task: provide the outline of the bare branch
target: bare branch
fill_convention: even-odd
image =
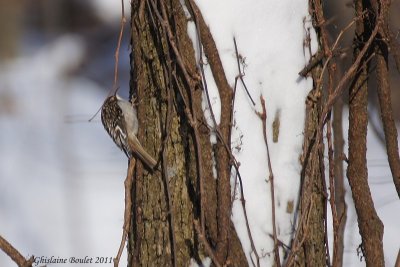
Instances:
[[[279,244],[277,236],[276,223],[275,200],[274,176],[273,174],[271,160],[270,162],[270,157],[267,137],[266,128],[266,121],[267,117],[265,101],[262,95],[260,98],[262,109],[262,113],[257,113],[261,120],[262,120],[263,128],[263,133],[264,141],[266,146],[268,163],[269,175],[269,179],[271,194],[272,219],[273,234],[274,244],[274,249],[275,263],[277,267],[281,267],[279,252]]]
[[[388,160],[392,174],[393,181],[398,195],[400,199],[400,161],[398,143],[398,135],[393,114],[391,98],[390,80],[388,66],[388,43],[383,41],[378,41],[375,48],[376,48],[377,66],[376,74],[378,85],[378,95],[381,112],[381,116],[385,137]],[[388,17],[389,7],[387,2],[383,1],[381,10],[385,15],[383,16],[382,29],[388,29]]]
[[[117,90],[118,86],[118,74],[119,56],[119,52],[122,40],[124,27],[125,23],[126,23],[124,7],[124,0],[121,0],[121,16],[120,27],[120,31],[119,35],[116,49],[115,54],[114,76],[113,90]]]
[[[132,198],[131,194],[133,182],[134,169],[135,169],[136,162],[135,158],[131,158],[129,162],[128,170],[126,178],[124,183],[125,187],[125,205],[124,216],[123,231],[119,249],[117,255],[114,259],[114,267],[118,267],[119,263],[129,231],[131,219],[132,217]]]
[[[236,38],[233,38],[235,50],[237,62],[238,72],[239,72],[238,76],[241,81],[244,88],[247,94],[253,105],[254,107],[255,105],[255,103],[250,94],[246,85],[246,84],[243,79],[244,74],[244,70],[243,73],[240,67],[240,61],[239,59],[241,58],[238,52],[237,44],[236,42]]]
[[[350,185],[358,219],[358,224],[362,241],[361,247],[365,257],[367,266],[384,267],[384,259],[382,239],[383,237],[383,224],[376,212],[368,183],[368,172],[366,158],[366,143],[368,118],[367,113],[367,103],[368,85],[367,81],[368,73],[368,63],[366,63],[364,58],[362,65],[358,68],[356,77],[349,89],[349,97],[350,101],[349,106],[349,162],[347,170],[347,176]],[[362,51],[367,47],[370,54],[371,50],[368,44],[363,44],[363,41],[370,35],[365,26],[371,23],[370,18],[356,24],[356,33],[357,39],[354,40],[355,48],[354,54],[358,59]],[[363,0],[356,0],[355,5],[356,13],[360,14],[365,8]],[[380,13],[375,29],[370,38],[373,36],[375,40],[376,33],[382,22],[382,13]],[[360,45],[364,45],[361,51]]]
[[[217,258],[224,262],[228,253],[229,238],[231,209],[230,190],[230,165],[229,154],[224,147],[224,143],[228,143],[231,128],[230,121],[230,111],[232,107],[232,98],[233,92],[227,81],[217,48],[210,31],[203,18],[196,4],[191,0],[189,0],[194,13],[198,19],[200,31],[200,34],[205,54],[209,61],[210,65],[219,93],[221,101],[221,113],[220,124],[218,127],[221,134],[220,138],[217,141],[216,152],[218,180],[217,192],[218,210],[218,241],[216,251]]]
[[[34,256],[32,256],[27,260],[22,256],[20,252],[16,249],[5,239],[1,236],[0,237],[0,249],[4,252],[20,267],[31,267],[33,262],[34,262]]]

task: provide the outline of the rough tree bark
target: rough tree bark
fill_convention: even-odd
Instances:
[[[325,230],[326,202],[326,187],[324,179],[324,171],[323,148],[320,144],[318,127],[321,119],[323,100],[323,85],[319,78],[323,70],[322,62],[316,58],[324,54],[321,50],[309,61],[317,60],[311,71],[311,75],[313,78],[313,87],[307,98],[306,105],[306,115],[304,135],[303,152],[301,158],[302,168],[301,177],[302,183],[300,197],[298,221],[298,231],[292,245],[292,253],[297,254],[296,256],[290,255],[286,265],[290,266],[323,266],[326,264],[327,252],[325,244],[326,242]],[[320,5],[319,1],[313,1],[309,1],[314,27],[317,31],[318,36],[320,36],[318,21],[316,13],[316,5]],[[319,39],[319,47],[321,48],[321,39]]]
[[[299,246],[299,256],[296,262],[295,266],[324,266],[326,262],[325,235],[325,227],[324,223],[325,217],[325,198],[324,193],[326,189],[323,181],[324,177],[321,171],[321,164],[323,164],[323,157],[321,157],[321,152],[318,145],[315,145],[317,141],[317,130],[321,114],[322,100],[321,101],[322,89],[318,84],[314,83],[313,88],[307,100],[306,117],[303,148],[302,161],[303,168],[301,176],[302,178],[302,190],[301,194],[298,231],[298,240],[304,240],[296,245],[294,242],[293,247]],[[322,66],[313,69],[313,77],[318,77],[321,72]]]
[[[377,66],[376,76],[378,87],[378,95],[384,134],[385,132],[385,141],[389,165],[392,173],[393,180],[397,193],[400,199],[400,161],[398,143],[398,135],[392,107],[390,82],[388,54],[389,56],[389,47],[388,47],[390,36],[389,25],[389,13],[390,1],[382,1],[380,4],[378,0],[374,0],[373,3],[374,9],[376,13],[381,12],[383,13],[383,18],[380,33],[380,40],[377,40],[375,50],[376,50]],[[392,49],[393,53],[394,53],[396,49]]]
[[[367,266],[375,267],[384,266],[383,243],[382,245],[383,233],[383,225],[376,212],[369,187],[368,182],[368,172],[366,158],[366,143],[368,119],[367,110],[368,74],[368,56],[371,53],[367,53],[352,84],[349,89],[349,131],[348,135],[349,143],[349,150],[347,174],[348,179],[351,189],[357,215],[360,234],[362,239],[361,249],[366,261]],[[354,41],[355,50],[354,54],[356,58],[370,37],[372,30],[371,24],[374,25],[372,16],[369,16],[356,22],[356,35]],[[356,15],[360,15],[366,9],[371,10],[371,6],[363,0],[356,0],[355,5]]]
[[[193,45],[187,34],[187,20],[179,0],[163,1],[143,0],[131,2],[132,18],[131,30],[132,38],[131,69],[131,97],[138,104],[139,130],[138,138],[149,152],[160,160],[159,169],[151,173],[140,165],[137,165],[133,189],[133,217],[130,231],[128,261],[129,266],[188,266],[192,258],[199,263],[206,257],[212,257],[215,266],[226,264],[230,266],[247,266],[247,261],[240,243],[230,219],[230,206],[220,199],[225,197],[230,200],[230,190],[228,186],[228,196],[218,196],[217,183],[221,181],[221,172],[230,170],[229,156],[220,157],[217,163],[218,177],[214,180],[213,171],[213,148],[210,142],[210,130],[204,118],[201,105],[203,89],[199,72],[196,67]],[[229,218],[221,229],[219,217],[224,209]],[[201,225],[203,213],[205,225]],[[188,3],[186,9],[192,10]],[[204,32],[209,29],[199,29]],[[223,249],[218,244],[224,244]],[[220,147],[216,151],[224,150]]]

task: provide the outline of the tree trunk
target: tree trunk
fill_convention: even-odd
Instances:
[[[230,206],[221,207],[221,202],[217,196],[217,182],[221,178],[219,172],[216,180],[213,175],[213,148],[210,142],[210,130],[207,126],[201,105],[202,93],[201,75],[196,66],[193,45],[187,34],[187,19],[179,0],[163,1],[151,1],[132,1],[132,19],[131,30],[132,38],[130,98],[138,104],[139,131],[138,138],[150,154],[154,155],[160,162],[157,170],[151,172],[138,163],[136,170],[132,196],[133,208],[133,217],[130,231],[128,261],[128,266],[188,266],[193,260],[200,264],[207,256],[211,258],[216,266],[226,264],[233,266],[247,266],[247,261],[231,220],[226,229],[218,229],[220,215],[216,212],[225,208],[230,216]],[[227,241],[229,250],[217,253],[218,243]],[[230,234],[227,240],[220,240],[222,230]],[[229,168],[229,157],[225,157],[223,164]],[[217,162],[217,166],[224,166],[221,162]],[[228,195],[230,200],[230,187]]]

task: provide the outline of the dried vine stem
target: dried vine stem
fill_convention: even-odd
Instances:
[[[118,267],[119,263],[129,231],[131,219],[132,217],[132,198],[131,194],[133,182],[134,172],[136,161],[133,157],[129,161],[129,163],[127,175],[124,183],[125,189],[125,203],[124,216],[123,231],[119,249],[117,255],[114,259],[114,267]]]
[[[119,52],[122,40],[124,25],[126,21],[124,13],[124,0],[121,0],[121,22],[120,31],[116,48],[114,56],[115,60],[114,71],[114,77],[113,86],[109,92],[107,97],[116,94],[119,88],[118,85],[118,74],[119,56]],[[87,121],[91,122],[97,115],[100,111],[103,105],[97,110],[97,112]]]
[[[320,79],[317,83],[322,87],[322,76],[324,72],[324,68],[328,67],[328,80],[327,84],[329,97],[333,94],[333,84],[336,67],[336,64],[331,62],[332,52],[338,42],[339,37],[332,50],[330,49],[328,39],[328,33],[324,23],[325,21],[321,0],[314,0],[315,10],[315,16],[317,25],[319,25],[321,41],[325,57],[329,57],[325,63]],[[329,170],[330,198],[330,202],[334,224],[337,225],[337,215],[335,202],[334,179],[334,173],[335,163],[333,159],[332,131],[331,116],[331,111],[327,115],[327,132],[328,148]],[[325,226],[325,241],[327,265],[330,266],[329,246],[327,228],[327,198],[325,198],[324,212],[325,218],[324,222]],[[324,192],[327,196],[325,180],[325,167],[323,159],[323,147],[320,145],[319,151],[320,157],[321,171],[324,188]],[[338,235],[337,231],[337,227],[333,227],[334,233],[334,244],[337,244],[337,239]],[[337,256],[337,253],[333,254]]]
[[[202,157],[202,149],[200,143],[197,120],[198,116],[194,107],[193,101],[188,101],[183,93],[179,88],[180,93],[185,104],[185,113],[188,118],[189,123],[193,129],[197,151],[197,156],[198,174],[200,186],[200,199],[201,204],[200,210],[201,224],[203,231],[205,231],[204,200],[204,179]],[[182,71],[184,76],[185,81],[189,87],[189,92],[191,100],[194,98],[194,85],[184,62],[177,46],[175,40],[172,30],[168,21],[166,9],[162,0],[161,3],[161,14],[160,14],[154,1],[152,0],[150,2],[153,8],[153,11],[156,15],[166,34],[167,39],[171,48],[176,58],[178,65]],[[189,103],[193,103],[190,106]]]
[[[132,204],[131,193],[133,182],[133,177],[136,160],[132,158],[129,162],[127,176],[124,183],[125,189],[125,205],[124,216],[123,231],[119,249],[117,255],[114,259],[114,267],[118,267],[120,260],[128,234],[130,226],[130,222],[132,217]],[[115,55],[114,76],[114,80],[112,92],[114,95],[118,89],[118,74],[119,56],[119,52],[122,40],[123,34],[124,25],[126,21],[125,16],[124,4],[123,0],[121,0],[121,18],[120,31],[116,48]]]
[[[341,260],[343,256],[337,253],[339,243],[338,240],[339,236],[338,232],[339,226],[339,222],[337,213],[335,189],[335,166],[333,145],[332,138],[332,128],[331,111],[327,115],[327,123],[326,121],[327,130],[326,134],[328,145],[329,175],[329,197],[333,221],[333,260],[335,267]],[[328,81],[327,85],[328,89],[328,98],[333,94],[333,85],[336,67],[336,64],[331,61],[334,49],[335,49],[343,33],[351,27],[358,19],[362,18],[364,13],[352,20],[345,29],[340,32],[331,50],[329,46],[328,33],[324,23],[325,19],[323,12],[322,4],[320,0],[315,0],[315,16],[317,25],[320,25],[320,35],[324,53],[327,58],[323,70],[324,70],[327,65],[328,71]],[[327,204],[325,204],[325,236],[327,259],[327,265],[330,266],[329,245],[327,233]],[[321,154],[322,174],[324,174],[323,153],[321,145],[320,154]],[[322,87],[322,75],[324,75],[324,71],[322,71],[319,82]],[[324,183],[325,179],[323,179]]]
[[[117,46],[116,48],[115,55],[114,75],[114,79],[113,88],[115,90],[117,90],[118,86],[118,73],[119,57],[119,53],[121,45],[123,34],[124,26],[126,22],[124,6],[124,0],[121,0],[121,14],[120,29]]]
[[[0,237],[0,249],[4,252],[20,267],[31,267],[34,261],[34,256],[31,256],[28,260],[23,257],[20,252],[16,249],[5,239],[1,236]]]
[[[189,123],[194,131],[195,141],[197,148],[198,160],[200,160],[198,163],[199,172],[201,203],[201,219],[202,235],[205,236],[205,232],[204,211],[205,207],[203,203],[204,203],[203,183],[203,174],[202,176],[203,165],[201,161],[202,154],[198,131],[198,122],[197,124],[198,117],[195,109],[193,105],[193,101],[186,99],[184,92],[178,87],[179,94],[181,95],[185,106],[184,110],[187,117],[188,117]],[[160,21],[162,26],[165,30],[169,44],[173,53],[177,60],[178,65],[181,69],[184,75],[184,80],[189,87],[189,93],[188,97],[194,100],[194,90],[195,84],[192,78],[194,74],[186,69],[187,67],[182,58],[175,43],[175,39],[172,33],[172,31],[166,18],[166,13],[165,8],[161,2],[161,15],[158,11],[154,2],[152,2],[153,9],[156,16]],[[202,242],[206,248],[210,246],[205,238]],[[172,74],[178,84],[178,80],[175,73]],[[188,104],[192,102],[192,105]]]
[[[193,9],[193,7],[191,1],[187,2],[190,8],[192,16],[194,17],[196,28],[196,34],[198,42],[199,56],[199,62],[198,62],[201,74],[202,83],[204,91],[206,94],[207,103],[210,111],[211,117],[213,122],[212,131],[216,132],[217,130],[218,132],[217,124],[214,112],[212,107],[208,89],[207,82],[204,70],[203,54],[203,50],[200,31],[200,24],[197,16]],[[205,232],[205,220],[204,213],[205,201],[203,196],[204,194],[203,183],[205,182],[201,181],[200,181],[201,203],[201,212],[202,212],[201,216],[202,228],[204,234]]]
[[[198,157],[197,155],[200,190],[200,196],[201,202],[200,207],[202,231],[205,234],[204,199],[204,186],[203,188],[204,181],[202,155],[196,118],[198,118],[194,107],[189,105],[187,100],[184,94],[178,86],[180,93],[185,104],[185,112],[193,129]],[[193,99],[194,86],[191,80],[185,65],[174,40],[175,40],[168,20],[165,6],[163,2],[161,2],[161,15],[154,1],[150,1],[151,5],[153,9],[151,10],[149,2],[148,0],[147,2],[149,10],[154,12],[164,30],[164,38],[168,41],[167,44],[171,47],[174,52],[180,67],[184,74],[185,79],[190,88],[190,97]],[[177,266],[176,243],[174,229],[174,216],[172,210],[172,200],[170,195],[166,173],[164,173],[164,181],[166,188],[170,212],[170,221],[173,258],[173,262],[174,266]],[[169,75],[168,74],[170,82],[173,75],[178,85],[176,74],[171,74],[171,66],[168,67]],[[164,172],[168,171],[167,170],[165,153],[163,151]],[[165,53],[168,55],[167,64],[170,64],[171,60],[168,53]],[[173,107],[170,99],[169,101],[169,106]],[[192,107],[190,111],[188,107]]]
[[[172,61],[169,53],[165,53],[166,57],[165,64],[163,67],[164,76],[166,80],[165,82],[167,89],[167,109],[164,129],[164,133],[161,151],[162,163],[162,174],[164,185],[168,206],[169,214],[168,214],[170,230],[170,234],[172,257],[172,262],[174,267],[178,266],[177,265],[177,255],[175,228],[175,218],[173,210],[173,206],[172,197],[170,191],[168,177],[168,161],[166,152],[165,148],[167,141],[170,137],[170,131],[172,123],[172,109],[173,105],[172,92],[172,86],[171,86],[173,77],[171,65]],[[156,24],[151,7],[148,1],[146,1],[149,12],[154,28],[157,28]],[[166,33],[163,30],[163,36],[164,40],[168,40]],[[169,44],[170,43],[166,42],[166,51],[170,50],[169,49]],[[152,4],[153,8],[155,7],[154,2]]]
[[[239,167],[235,158],[232,153],[230,146],[231,142],[231,135],[229,132],[229,138],[228,142],[225,142],[219,129],[217,126],[217,124],[214,113],[209,96],[207,82],[205,78],[204,69],[202,60],[203,56],[202,52],[203,50],[201,41],[200,28],[200,23],[196,13],[193,8],[191,0],[188,2],[190,6],[192,15],[195,19],[198,40],[198,44],[200,53],[199,60],[200,60],[199,64],[202,76],[203,86],[206,93],[206,97],[214,126],[211,130],[215,131],[219,139],[224,145],[236,170],[237,175],[236,175],[240,182],[241,186],[241,201],[246,223],[247,230],[253,252],[256,258],[257,266],[259,266],[259,256],[255,247],[250,228],[249,226],[247,214],[245,206],[245,201],[243,189],[243,185],[239,171]],[[234,37],[234,43],[237,61],[239,74],[235,81],[235,86],[233,95],[232,100],[230,122],[232,127],[233,123],[234,99],[236,89],[237,81],[238,77],[241,81],[249,98],[254,105],[255,104],[248,90],[243,78],[244,75],[241,70],[240,65],[239,56],[236,41]]]
[[[191,6],[198,19],[200,30],[200,34],[205,54],[209,61],[211,70],[219,92],[221,103],[221,113],[220,124],[217,126],[222,136],[217,140],[217,144],[215,154],[218,159],[217,164],[218,181],[217,188],[217,211],[219,215],[217,220],[218,228],[218,241],[216,249],[217,258],[224,262],[226,260],[228,253],[228,247],[230,236],[230,217],[231,213],[230,188],[230,159],[229,154],[224,147],[224,143],[227,143],[229,139],[231,126],[230,123],[230,110],[232,106],[232,98],[233,92],[227,81],[217,48],[210,31],[203,18],[196,4],[191,0],[188,0],[191,2]]]
[[[329,95],[321,114],[319,124],[317,129],[315,146],[319,147],[322,141],[322,135],[323,127],[326,122],[330,120],[330,114],[332,107],[338,98],[342,94],[345,89],[345,85],[352,79],[354,78],[358,71],[361,64],[365,62],[365,56],[370,49],[373,42],[379,30],[380,24],[380,19],[379,19],[375,26],[363,48],[357,56],[354,62],[337,85],[334,91],[332,85],[332,80],[333,76],[331,76],[329,88]],[[360,13],[359,16],[361,17],[364,13]],[[381,18],[382,14],[379,14],[379,18]],[[337,218],[335,222],[338,222]],[[336,235],[336,241],[337,239],[337,233]],[[335,45],[338,43],[336,41]],[[329,167],[332,169],[332,166]]]
[[[244,195],[243,184],[241,176],[239,170],[239,165],[236,160],[236,159],[233,155],[231,149],[230,151],[231,161],[233,161],[236,173],[234,193],[236,192],[236,182],[238,179],[240,186],[240,196],[241,194],[240,200],[246,224],[247,233],[249,238],[252,251],[256,258],[256,264],[250,256],[253,266],[260,266],[260,258],[256,249],[252,235],[247,214],[245,197]],[[237,82],[240,78],[244,87],[245,83],[243,78],[245,74],[241,71],[240,64],[239,54],[236,41],[234,37],[234,43],[235,51],[237,62],[238,70],[238,74],[235,79],[233,99],[232,100],[231,122],[231,126],[235,125],[234,124],[233,118],[235,102],[235,98],[237,89]],[[246,91],[251,101],[252,100],[251,96],[246,88]],[[233,196],[232,201],[233,203]]]
[[[294,240],[293,241],[291,251],[286,261],[285,267],[289,267],[294,266],[295,262],[295,258],[297,254],[300,250],[308,235],[309,223],[311,211],[313,207],[314,203],[312,199],[311,199],[308,204],[307,208],[305,210],[306,212],[300,217],[298,229],[301,227],[302,228],[302,232],[303,234],[301,240],[299,234],[296,235]]]
[[[261,94],[260,98],[262,109],[262,113],[257,113],[257,114],[260,118],[262,120],[264,141],[266,146],[269,174],[269,179],[271,194],[272,219],[273,234],[274,244],[274,251],[275,263],[277,267],[281,267],[279,252],[279,245],[277,237],[276,224],[275,200],[274,177],[272,169],[272,165],[270,159],[269,149],[266,130],[267,124],[266,126],[266,121],[267,117],[265,101],[262,95]]]
[[[242,179],[239,170],[239,165],[236,160],[232,153],[230,145],[231,145],[231,130],[233,117],[234,101],[235,91],[236,93],[237,77],[235,80],[235,86],[234,91],[231,102],[231,109],[229,121],[231,122],[230,124],[228,138],[226,142],[226,140],[221,132],[220,128],[216,122],[215,116],[212,108],[210,99],[209,97],[207,84],[204,73],[203,63],[201,61],[199,64],[201,71],[203,79],[203,85],[206,92],[206,96],[214,126],[212,130],[217,134],[218,140],[222,143],[225,148],[226,152],[230,158],[230,162],[234,166],[236,171],[236,175],[238,179],[240,184],[241,196],[240,200],[241,202],[246,224],[247,231],[249,238],[252,250],[256,258],[256,263],[252,262],[254,266],[260,266],[260,258],[256,249],[249,224],[247,213],[245,205],[245,199],[244,195]],[[203,38],[201,32],[199,29],[207,28],[206,32],[203,36],[205,35],[205,38],[210,39],[210,35],[209,30],[204,21],[202,17],[198,18],[199,10],[191,0],[187,0],[188,4],[190,8],[192,15],[195,19],[196,26],[198,37],[199,42],[200,60],[202,59],[202,44],[201,39]],[[243,74],[241,72],[239,61],[239,56],[235,39],[234,40],[235,48],[237,59],[238,64],[239,76],[252,103],[254,103],[243,79]],[[221,94],[221,89],[219,89],[219,93]],[[212,48],[208,50],[214,51]],[[219,82],[223,84],[223,81]]]
[[[367,14],[367,11],[363,11],[360,15],[356,17],[340,32],[331,48],[330,49],[328,45],[323,47],[325,48],[323,49],[328,49],[331,51],[327,52],[320,53],[324,56],[322,56],[321,61],[324,57],[326,58],[325,62],[323,66],[323,69],[318,80],[318,84],[322,87],[322,82],[323,76],[325,75],[325,71],[328,67],[328,73],[329,77],[328,84],[328,89],[329,97],[333,92],[333,79],[335,72],[334,70],[336,69],[336,64],[331,64],[332,59],[341,51],[337,50],[337,46],[342,37],[344,33],[350,29],[356,22],[364,18],[365,14]],[[323,27],[324,31],[326,31],[325,27],[324,29]]]

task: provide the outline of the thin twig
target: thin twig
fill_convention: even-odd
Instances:
[[[136,161],[133,157],[129,162],[128,171],[126,179],[124,183],[125,187],[125,206],[124,217],[123,232],[119,249],[117,255],[114,259],[114,267],[118,267],[119,263],[128,234],[132,215],[131,209],[132,207],[131,191],[133,182],[133,175]],[[122,40],[124,25],[126,21],[124,13],[125,13],[124,8],[124,2],[125,1],[121,0],[121,23],[119,36],[115,53],[114,79],[113,88],[114,94],[117,92],[118,88],[117,84],[118,78],[119,52]]]
[[[332,48],[329,49],[329,52],[322,53],[326,58],[326,55],[328,55],[322,69],[320,76],[318,80],[318,84],[322,84],[321,82],[326,69],[330,63],[333,57],[341,51],[337,50],[336,49],[338,44],[344,33],[352,27],[356,22],[364,17],[367,12],[368,11],[364,11],[361,15],[355,18],[342,30],[341,31],[336,39],[334,44],[333,44]],[[332,91],[332,87],[328,85],[328,91]],[[330,81],[333,76],[333,72],[331,76],[330,74]],[[330,92],[329,95],[330,96],[332,92]]]
[[[125,201],[124,218],[123,231],[119,249],[117,255],[114,259],[114,267],[118,267],[119,263],[129,231],[131,219],[132,217],[132,198],[131,193],[133,182],[133,178],[136,161],[133,157],[129,160],[129,163],[127,175],[124,183],[125,189]]]
[[[265,101],[262,95],[261,94],[260,98],[262,109],[262,113],[257,113],[257,114],[260,118],[262,120],[263,130],[264,141],[266,146],[269,174],[269,178],[271,194],[272,217],[273,236],[274,240],[274,249],[275,263],[277,267],[281,266],[280,260],[279,249],[279,245],[277,236],[276,225],[276,221],[275,200],[274,177],[272,169],[272,166],[270,158],[269,149],[266,130],[267,125],[266,124],[267,115],[266,110],[266,106]]]
[[[320,136],[321,130],[326,118],[327,113],[331,110],[333,105],[336,101],[339,96],[341,96],[346,87],[345,86],[356,74],[359,68],[361,62],[364,57],[371,46],[373,40],[378,32],[380,23],[378,19],[378,21],[368,40],[365,44],[363,48],[358,55],[356,59],[335,88],[335,89],[328,99],[322,112],[321,117],[319,124],[319,130],[320,132],[318,136]]]
[[[121,0],[121,16],[120,27],[120,31],[118,39],[117,46],[115,52],[115,59],[114,74],[114,78],[113,89],[116,90],[117,90],[118,86],[118,73],[119,57],[119,53],[123,35],[124,26],[126,22],[125,16],[124,5],[124,0]]]
[[[324,57],[324,54],[320,49],[315,56],[311,57],[309,62],[298,74],[303,77],[306,77],[309,72],[316,66],[321,62]]]
[[[255,105],[255,103],[250,94],[247,87],[245,81],[244,83],[243,76],[245,75],[243,70],[243,74],[240,67],[239,55],[237,45],[236,39],[234,36],[233,40],[235,49],[235,51],[237,62],[238,72],[239,72],[238,76],[241,81],[244,88],[247,94],[253,105],[254,107]]]
[[[240,202],[241,200],[242,209],[244,213],[244,215],[246,226],[247,232],[250,242],[251,247],[254,254],[256,258],[256,266],[259,267],[260,267],[260,258],[256,249],[254,241],[252,235],[247,214],[246,205],[246,201],[244,195],[243,184],[241,176],[239,171],[237,165],[234,166],[237,167],[236,171],[240,186],[241,195]],[[255,265],[254,263],[253,261],[253,265]]]
[[[308,204],[308,205],[304,210],[303,216],[301,216],[299,222],[298,227],[303,229],[301,238],[300,240],[300,235],[296,234],[295,238],[292,244],[292,248],[286,262],[285,267],[290,267],[294,265],[294,263],[295,257],[302,247],[308,235],[309,226],[309,222],[311,215],[311,211],[314,205],[314,201],[311,198]],[[298,234],[301,231],[299,230],[298,230]]]
[[[233,93],[232,104],[232,108],[230,116],[231,126],[232,128],[234,125],[234,117],[235,101],[236,97],[238,76],[234,78],[236,79],[235,80]],[[235,175],[234,187],[232,191],[231,202],[231,206],[232,206],[235,199],[235,197],[237,190],[237,175]],[[232,144],[232,132],[229,137],[229,143]],[[232,154],[232,151],[231,152]]]
[[[335,42],[331,49],[330,50],[331,52],[326,53],[319,50],[315,56],[310,58],[310,60],[308,64],[299,72],[299,76],[306,77],[309,72],[316,66],[326,57],[325,65],[326,64],[331,60],[334,56],[340,52],[339,50],[335,50],[344,33],[350,29],[354,24],[357,20],[362,19],[363,17],[367,12],[366,10],[365,12],[359,16],[355,18],[343,29],[341,31],[337,37]],[[323,73],[322,71],[321,76]]]
[[[115,58],[114,73],[114,78],[113,85],[112,89],[108,92],[107,98],[112,95],[115,95],[119,88],[118,85],[118,74],[119,56],[119,52],[122,40],[124,25],[126,21],[124,13],[124,0],[121,0],[121,22],[120,31],[114,57]],[[90,122],[95,118],[102,108],[104,104],[105,103],[103,103],[93,116],[88,120]]]

